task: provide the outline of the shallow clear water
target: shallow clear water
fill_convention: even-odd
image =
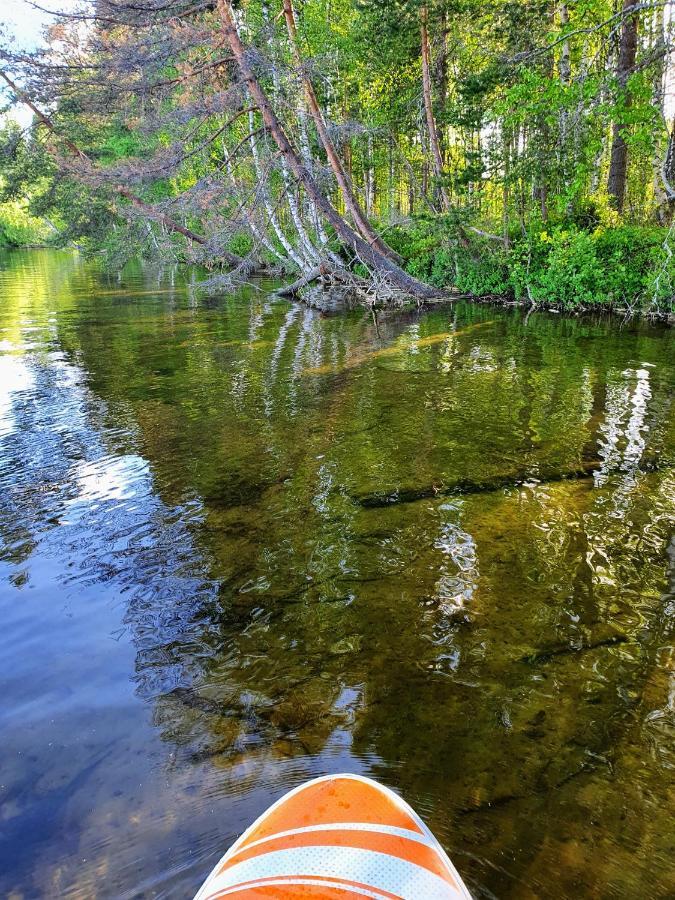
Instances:
[[[334,771],[365,772],[400,791],[439,836],[476,897],[673,897],[675,525],[675,332],[660,327],[462,305],[426,313],[328,315],[274,298],[263,282],[217,301],[193,298],[190,272],[137,270],[110,278],[68,253],[34,251],[0,257],[0,896],[23,897],[189,897],[225,848],[274,798],[311,776]]]

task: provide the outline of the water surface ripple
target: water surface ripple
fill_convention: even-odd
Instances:
[[[195,298],[190,271],[134,268],[115,278],[69,253],[36,251],[0,256],[0,895],[12,897],[187,897],[228,844],[272,800],[309,777],[333,771],[363,772],[401,791],[438,835],[477,898],[673,897],[675,522],[675,338],[672,330],[648,325],[460,305],[427,313],[322,312],[276,299],[264,281],[218,301]]]

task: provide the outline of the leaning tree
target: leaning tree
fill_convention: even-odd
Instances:
[[[111,208],[131,220],[145,220],[155,244],[183,242],[187,259],[226,269],[228,280],[245,277],[255,268],[271,265],[299,276],[291,290],[323,277],[362,284],[370,278],[383,294],[431,298],[439,292],[406,272],[362,209],[331,134],[331,124],[313,86],[311,60],[304,57],[293,2],[284,0],[275,11],[267,1],[236,4],[219,0],[96,0],[58,14],[45,49],[26,54],[5,46],[0,52],[3,79],[14,96],[33,110],[35,124],[47,133],[51,153],[60,172],[110,200]]]

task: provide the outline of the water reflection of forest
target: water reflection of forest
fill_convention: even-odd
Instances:
[[[22,454],[41,417],[66,414],[80,445],[54,427],[1,527],[18,562],[31,548],[31,528],[55,503],[51,494],[34,490],[49,457],[49,483],[61,485],[58,502],[98,522],[90,553],[76,551],[87,579],[116,579],[125,593],[126,623],[136,644],[136,691],[154,704],[154,721],[183,764],[208,761],[222,769],[257,760],[322,754],[329,742],[342,741],[378,775],[421,806],[432,828],[471,854],[492,858],[520,846],[519,872],[537,878],[565,848],[570,884],[583,870],[596,846],[583,838],[590,814],[602,823],[632,804],[643,811],[630,819],[614,853],[613,874],[622,853],[663,854],[668,830],[649,798],[673,762],[668,733],[674,575],[675,445],[672,360],[664,334],[645,325],[620,330],[610,322],[572,321],[464,306],[422,314],[394,313],[377,321],[361,311],[330,317],[257,291],[221,304],[186,303],[178,286],[175,301],[160,295],[141,305],[124,285],[92,313],[56,318],[53,355],[29,359],[36,404],[13,406],[15,453]],[[133,482],[134,507],[124,503],[127,483]],[[595,879],[607,863],[595,858]]]

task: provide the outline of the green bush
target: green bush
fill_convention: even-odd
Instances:
[[[606,290],[614,302],[633,302],[636,297],[641,296],[649,289],[650,282],[662,256],[662,248],[665,237],[665,230],[661,228],[651,228],[627,226],[610,229],[604,229],[594,234],[597,257],[604,274]]]
[[[437,253],[442,250],[443,242],[443,231],[439,219],[420,218],[415,220],[411,226],[406,228],[399,226],[388,231],[385,236],[390,246],[406,260],[406,268],[408,272],[416,277],[430,282]]]
[[[511,296],[513,292],[510,278],[509,255],[503,249],[488,245],[483,241],[479,247],[473,248],[471,253],[466,249],[457,248],[455,252],[456,260],[456,274],[455,287],[463,293],[468,293],[478,296]]]
[[[566,308],[603,302],[602,280],[592,236],[586,232],[573,229],[559,229],[550,233],[543,231],[536,237],[525,240],[515,246],[511,254],[511,280],[516,298],[526,297],[534,302]]]
[[[662,249],[668,231],[664,228],[631,226],[597,226],[591,231],[572,224],[532,228],[530,233],[513,235],[511,247],[507,250],[497,241],[471,235],[470,246],[459,240],[456,226],[445,217],[417,219],[410,226],[393,228],[387,236],[391,244],[404,258],[408,272],[439,287],[449,287],[478,296],[501,296],[565,309],[601,305],[616,307],[656,305],[660,310],[672,310],[675,291],[675,246],[672,258]]]
[[[45,223],[31,216],[20,201],[13,200],[0,203],[0,246],[9,247],[19,247],[42,243],[49,237],[49,230]]]

